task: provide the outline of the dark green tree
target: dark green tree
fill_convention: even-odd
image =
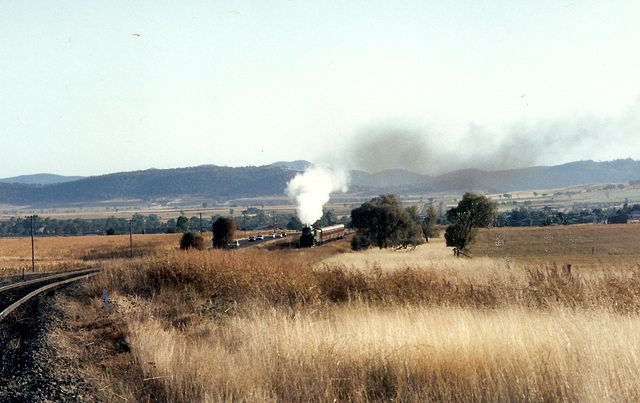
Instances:
[[[450,224],[445,231],[446,246],[456,247],[460,251],[465,250],[475,237],[478,228],[490,226],[497,215],[497,206],[484,196],[481,196],[471,192],[467,192],[457,206],[447,211],[447,217]]]
[[[178,232],[187,232],[189,229],[189,218],[183,215],[182,215],[177,218],[176,223],[176,228]]]
[[[438,214],[437,211],[433,205],[430,205],[427,209],[426,214],[421,223],[422,232],[427,242],[428,242],[429,238],[436,238],[440,236],[440,229],[437,225]]]
[[[232,217],[223,217],[218,218],[213,224],[212,228],[213,236],[213,248],[225,248],[234,240],[236,228],[237,228],[236,224]]]
[[[303,224],[297,216],[292,216],[288,223],[286,224],[286,228],[289,230],[296,230],[298,231],[302,229],[303,225]]]
[[[364,250],[368,249],[371,245],[371,243],[370,239],[365,236],[358,233],[357,233],[352,237],[351,244],[351,248],[355,251]]]
[[[177,223],[175,218],[171,218],[167,220],[167,224],[166,232],[169,233],[175,233],[178,231],[177,228]]]
[[[132,216],[131,223],[133,233],[144,233],[144,216],[138,213],[137,213]]]
[[[155,214],[151,214],[145,218],[145,232],[151,233],[155,232],[159,232],[161,227],[161,222],[159,216]]]
[[[316,221],[313,225],[313,226],[317,227],[321,227],[333,225],[337,223],[338,223],[338,219],[336,215],[330,210],[325,210],[323,213],[322,217]]]
[[[421,226],[421,218],[418,210],[416,206],[409,206],[405,210],[411,220],[406,222],[405,235],[403,242],[403,246],[412,245],[418,245],[424,243],[424,238]]]
[[[403,208],[395,195],[391,194],[385,194],[374,198],[351,211],[352,225],[357,231],[359,246],[365,245],[366,241],[381,248],[394,247],[402,245],[421,243],[422,239],[420,224],[413,216],[415,211]]]

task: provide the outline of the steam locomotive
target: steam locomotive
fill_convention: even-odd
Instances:
[[[310,247],[316,245],[320,245],[329,241],[343,238],[345,235],[345,224],[337,224],[329,226],[317,228],[309,227],[305,227],[302,229],[302,233],[300,237],[300,243],[301,247]]]

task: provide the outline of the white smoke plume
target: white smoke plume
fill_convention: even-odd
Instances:
[[[311,166],[304,171],[306,172],[296,175],[287,185],[286,192],[291,201],[296,203],[298,218],[305,224],[312,224],[323,216],[323,205],[329,201],[330,194],[337,191],[346,192],[348,189],[348,176],[346,172],[341,170],[334,170],[317,166]]]

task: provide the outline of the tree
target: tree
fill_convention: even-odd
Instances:
[[[204,240],[202,236],[199,232],[193,231],[189,231],[184,233],[180,241],[180,250],[184,250],[192,248],[199,250],[204,250],[205,248]]]
[[[131,220],[132,224],[132,229],[133,233],[144,233],[144,216],[138,213],[137,213],[135,214],[134,214]]]
[[[465,250],[475,237],[478,228],[489,226],[497,216],[497,206],[484,196],[480,196],[471,192],[467,192],[457,206],[447,211],[447,218],[450,223],[445,232],[446,245],[455,247],[460,251]]]
[[[315,222],[313,226],[316,227],[321,227],[333,225],[337,223],[338,219],[336,215],[330,210],[325,210],[323,213],[322,217]]]
[[[177,231],[182,232],[187,232],[189,229],[189,218],[183,215],[182,215],[177,218],[176,225],[176,227]]]
[[[424,243],[423,237],[424,237],[421,225],[421,218],[419,214],[419,211],[416,206],[409,206],[405,210],[410,219],[407,223],[405,230],[405,234],[403,242],[403,246],[412,245],[418,245]]]
[[[433,205],[430,205],[427,209],[427,213],[422,221],[421,225],[423,234],[428,243],[429,238],[435,238],[440,236],[440,230],[437,225],[438,214],[437,211]]]
[[[223,217],[218,218],[213,224],[212,228],[213,236],[213,248],[225,248],[234,240],[236,228],[237,228],[236,224],[232,217]]]
[[[175,233],[177,232],[176,223],[176,219],[172,218],[171,218],[167,220],[167,225],[166,232],[169,233]]]
[[[298,231],[302,229],[303,225],[299,218],[296,216],[292,216],[288,223],[286,224],[286,228],[289,230],[298,230]]]
[[[157,232],[160,230],[161,226],[161,222],[159,216],[155,214],[151,214],[145,218],[145,232]]]
[[[414,217],[415,210],[409,209],[404,209],[394,194],[386,194],[374,198],[355,209],[351,213],[353,227],[357,229],[358,246],[367,245],[367,240],[381,249],[394,246],[422,243],[422,238],[420,224]]]
[[[368,249],[371,245],[371,243],[370,239],[358,233],[357,233],[352,237],[351,244],[351,248],[355,251],[364,250]]]

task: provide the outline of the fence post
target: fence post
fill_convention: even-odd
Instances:
[[[103,311],[106,311],[108,308],[108,290],[104,289],[106,290],[103,290]]]

